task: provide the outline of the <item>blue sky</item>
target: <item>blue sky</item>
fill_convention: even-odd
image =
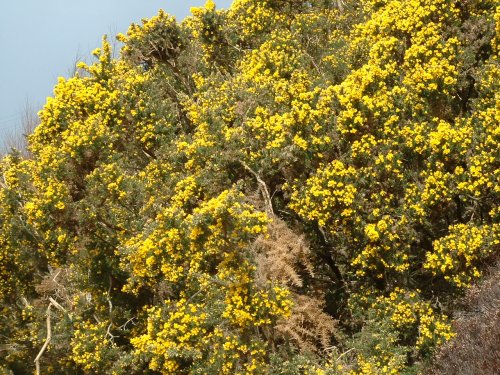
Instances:
[[[87,0],[83,1],[69,0],[0,0],[0,140],[8,134],[19,131],[21,115],[26,102],[37,109],[41,107],[48,96],[52,96],[52,90],[58,76],[68,76],[77,60],[89,60],[90,52],[100,45],[102,34],[114,35],[126,31],[130,23],[153,16],[161,8],[180,19],[188,15],[190,7],[203,5],[205,0],[187,0],[183,1],[161,0]],[[229,7],[231,0],[214,0],[219,9]]]

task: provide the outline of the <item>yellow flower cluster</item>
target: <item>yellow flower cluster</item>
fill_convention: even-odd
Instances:
[[[71,359],[83,368],[87,372],[97,371],[101,369],[101,365],[100,362],[106,359],[107,352],[114,344],[108,340],[106,336],[107,326],[109,323],[105,322],[95,323],[88,321],[84,321],[77,325],[71,341],[71,346],[72,354]]]
[[[388,318],[395,329],[399,331],[404,335],[409,333],[414,327],[418,327],[419,333],[416,344],[416,348],[420,350],[424,349],[428,346],[440,345],[444,341],[446,341],[453,337],[452,329],[447,317],[438,313],[432,309],[429,302],[420,300],[418,293],[419,291],[410,291],[400,288],[396,288],[387,296],[378,296],[370,307],[379,314]]]
[[[233,3],[229,11],[229,17],[239,26],[241,34],[247,38],[255,37],[258,34],[270,29],[272,25],[276,25],[286,21],[286,16],[283,14],[271,8],[268,1],[236,0]]]
[[[389,354],[383,354],[377,358],[366,358],[362,355],[358,355],[357,360],[358,370],[349,372],[349,375],[370,375],[374,374],[389,375],[394,375],[399,374],[405,369],[404,360],[402,356],[394,355]]]
[[[174,374],[180,367],[179,363],[186,359],[179,353],[189,353],[189,360],[196,360],[200,359],[207,343],[199,338],[207,335],[207,315],[204,311],[204,305],[190,303],[183,298],[175,303],[165,302],[171,309],[153,307],[147,310],[148,321],[146,334],[133,338],[131,342],[135,349],[137,355],[147,354],[152,356],[152,360],[149,363],[149,368],[167,374]]]
[[[215,328],[213,333],[210,337],[212,344],[212,350],[205,366],[199,370],[206,372],[213,371],[221,374],[228,375],[236,374],[240,375],[247,374],[259,374],[265,371],[267,367],[265,359],[266,353],[266,349],[263,343],[251,340],[242,340],[238,335],[232,334],[220,328]]]
[[[362,288],[358,294],[352,296],[349,303],[354,312],[369,318],[366,330],[375,321],[374,332],[370,331],[363,348],[357,356],[357,364],[358,370],[351,374],[368,374],[372,373],[389,374],[400,373],[405,367],[407,348],[404,343],[408,344],[408,340],[414,340],[414,347],[417,351],[426,352],[433,347],[451,339],[454,335],[449,319],[446,315],[441,314],[431,307],[431,303],[423,299],[418,289],[413,291],[397,287],[390,292],[384,294],[379,291]],[[415,338],[414,332],[418,332]]]
[[[354,215],[355,201],[357,192],[357,188],[353,183],[357,175],[356,171],[353,167],[347,166],[337,159],[306,182],[306,191],[303,193],[296,191],[293,192],[290,207],[310,220],[317,220],[319,224],[324,227],[335,228],[338,224]]]
[[[478,278],[481,274],[477,267],[479,263],[497,252],[500,248],[500,224],[486,225],[479,227],[469,224],[458,224],[449,227],[449,234],[435,241],[433,245],[433,251],[427,253],[427,259],[424,267],[431,269],[434,274],[444,275],[445,279],[460,287],[469,286],[472,281]]]
[[[229,290],[226,296],[226,308],[222,316],[228,319],[236,326],[243,328],[251,326],[255,326],[272,325],[276,319],[282,317],[287,318],[291,315],[292,302],[290,298],[290,293],[287,289],[276,286],[269,291],[259,291],[249,296],[248,285],[237,285]]]

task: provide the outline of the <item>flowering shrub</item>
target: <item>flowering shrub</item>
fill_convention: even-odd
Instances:
[[[283,374],[391,374],[419,372],[436,347],[454,338],[453,322],[457,298],[479,279],[498,256],[500,219],[499,9],[494,1],[369,0],[357,1],[238,0],[227,10],[218,10],[213,1],[192,10],[192,16],[180,23],[162,11],[117,37],[123,44],[120,57],[114,59],[107,39],[94,53],[95,64],[79,64],[76,76],[60,80],[39,115],[40,124],[29,138],[30,160],[13,151],[0,161],[0,307],[6,319],[0,321],[0,373],[31,373],[78,374]]]

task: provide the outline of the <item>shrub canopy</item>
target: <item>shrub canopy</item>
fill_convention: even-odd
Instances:
[[[498,255],[500,243],[500,9],[494,0],[313,0],[236,0],[228,10],[218,10],[211,0],[180,23],[162,11],[118,36],[123,45],[119,59],[114,57],[107,39],[95,52],[95,64],[81,64],[75,77],[60,79],[40,114],[40,124],[28,139],[32,158],[24,159],[14,151],[1,160],[0,215],[0,373],[33,374],[35,357],[51,332],[50,344],[38,361],[43,374],[411,374],[419,370],[437,346],[454,336],[451,322],[456,300]]]

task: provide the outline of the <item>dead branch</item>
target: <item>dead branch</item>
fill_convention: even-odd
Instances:
[[[46,317],[47,334],[46,339],[41,349],[36,357],[34,361],[36,366],[36,375],[40,375],[40,362],[39,364],[40,359],[44,353],[50,342],[52,337],[51,324],[51,310],[52,306],[54,306],[65,314],[68,312],[56,301],[51,297],[49,297],[49,304],[47,308],[47,319]]]
[[[51,301],[48,306],[47,311],[47,320],[46,318],[47,334],[46,339],[42,347],[34,361],[36,366],[36,375],[40,375],[40,364],[39,362],[41,357],[45,351],[50,342],[52,337],[51,326],[51,307],[53,306],[52,301]]]
[[[256,172],[245,163],[242,161],[240,161],[244,168],[248,170],[249,172],[253,174],[257,181],[260,186],[260,189],[265,201],[266,208],[266,212],[270,217],[274,217],[275,216],[274,211],[272,206],[272,202],[270,194],[266,184]]]

